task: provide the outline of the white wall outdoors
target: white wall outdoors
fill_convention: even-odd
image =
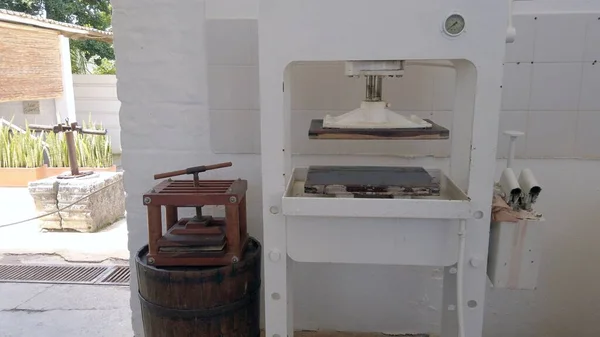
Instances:
[[[13,123],[21,127],[24,127],[26,123],[33,124],[54,124],[56,120],[55,104],[53,99],[39,101],[39,110],[32,113],[24,113],[24,102],[21,101],[7,102],[0,103],[0,117],[11,122],[12,118]]]
[[[98,123],[102,123],[103,127],[108,130],[108,134],[111,139],[113,151],[115,153],[121,153],[120,128],[119,117],[120,103],[117,97],[116,82],[116,75],[73,75],[73,79],[75,100],[76,113],[78,122],[88,122],[91,115],[91,120]]]
[[[75,100],[76,114],[78,122],[88,121],[91,115],[91,120],[98,123],[102,123],[104,128],[108,129],[111,140],[114,153],[121,153],[119,115],[120,103],[117,97],[116,88],[116,76],[112,75],[73,75],[73,80]],[[0,103],[0,116],[7,120],[13,119],[13,123],[21,127],[25,126],[26,122],[30,124],[53,124],[57,123],[56,109],[55,101],[51,99],[38,101],[40,106],[39,113],[31,114],[25,113],[23,106],[24,102],[18,101],[14,102]]]
[[[597,174],[600,168],[600,94],[600,30],[600,5],[592,2],[571,2],[523,1],[515,23],[518,33],[517,42],[507,48],[500,129],[524,130],[528,135],[518,143],[517,167],[532,167],[544,187],[538,207],[547,218],[539,285],[537,291],[488,290],[485,337],[576,336],[600,336],[600,288],[596,286],[600,268],[595,259],[600,253],[594,239],[600,236],[596,209],[600,202],[600,186]],[[206,174],[210,177],[241,177],[249,180],[249,231],[261,239],[260,143],[256,6],[253,1],[227,0],[193,0],[140,2],[133,0],[113,0],[113,17],[118,73],[118,95],[122,104],[120,113],[130,250],[133,255],[147,241],[146,214],[141,202],[142,194],[156,182],[151,178],[154,173],[225,160],[233,160],[233,168]],[[295,267],[296,328],[397,332],[439,332],[442,285],[440,269],[429,268],[297,263]],[[340,63],[297,65],[293,73],[293,119],[300,124],[293,134],[293,149],[298,163],[314,159],[316,163],[357,163],[374,157],[351,157],[344,154],[376,150],[383,165],[407,162],[393,155],[389,144],[371,143],[359,148],[333,141],[317,148],[305,139],[307,120],[328,112],[342,112],[355,108],[363,94],[363,82],[345,78]],[[404,78],[386,81],[384,95],[394,109],[429,117],[449,127],[454,74],[451,70],[409,67]],[[447,166],[447,142],[412,142],[401,145],[402,154],[423,155],[430,152],[436,157],[417,160],[418,164]],[[137,335],[141,336],[141,323],[135,275],[132,279],[133,322]],[[499,156],[506,152],[506,140],[501,138]]]

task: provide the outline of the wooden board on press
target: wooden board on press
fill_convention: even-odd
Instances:
[[[361,140],[436,140],[449,138],[449,130],[440,125],[435,123],[428,119],[423,119],[432,124],[432,128],[407,128],[385,129],[372,129],[366,128],[362,129],[348,128],[342,128],[336,129],[323,127],[323,119],[313,119],[311,123],[308,134],[309,139],[320,139],[329,140],[336,139]]]
[[[159,252],[170,253],[175,253],[190,254],[195,253],[210,254],[210,256],[222,256],[225,254],[224,249],[226,245],[224,242],[224,244],[217,246],[188,247],[159,247]]]
[[[162,237],[158,240],[158,244],[162,247],[180,247],[197,246],[201,247],[216,246],[222,245],[225,241],[225,234],[213,235],[178,235],[167,233]]]
[[[185,234],[174,234],[171,232],[175,229],[175,225],[162,237],[157,242],[159,249],[159,253],[172,253],[189,255],[190,254],[202,254],[196,256],[212,256],[219,257],[225,255],[226,239],[223,228],[219,229],[220,233],[215,235]]]

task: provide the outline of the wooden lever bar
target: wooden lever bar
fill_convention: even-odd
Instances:
[[[232,162],[225,162],[217,164],[192,167],[186,169],[157,174],[154,175],[154,179],[162,179],[181,175],[190,174],[195,174],[211,170],[232,166]]]

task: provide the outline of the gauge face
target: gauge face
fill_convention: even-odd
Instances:
[[[456,36],[462,33],[465,27],[465,21],[463,16],[459,14],[451,14],[446,20],[444,24],[444,30],[447,34],[452,36]]]

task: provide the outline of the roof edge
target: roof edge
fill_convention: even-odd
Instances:
[[[4,9],[0,9],[0,21],[9,23],[26,25],[58,31],[63,35],[70,38],[77,39],[97,40],[109,43],[113,43],[113,36],[112,32],[104,31],[92,28],[57,21],[40,17],[38,17],[24,13],[12,11]]]

